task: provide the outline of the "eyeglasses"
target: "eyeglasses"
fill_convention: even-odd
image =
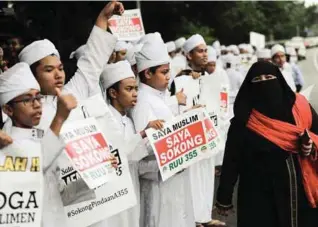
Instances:
[[[21,102],[26,106],[34,106],[34,104],[35,100],[41,103],[43,102],[44,96],[40,94],[37,95],[33,97],[30,97],[24,98],[20,100],[10,101],[9,104],[12,103],[12,104],[15,103],[21,103]]]
[[[252,83],[256,83],[269,80],[277,79],[277,77],[273,75],[269,74],[267,75],[262,75],[255,77],[251,80]]]

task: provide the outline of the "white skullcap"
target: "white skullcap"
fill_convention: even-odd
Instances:
[[[285,50],[283,46],[279,44],[274,45],[271,49],[271,57],[272,57],[278,53],[279,52],[285,53]]]
[[[172,41],[168,42],[167,41],[166,45],[168,53],[172,52],[176,50],[176,46],[174,42]]]
[[[128,43],[127,46],[126,59],[130,64],[132,66],[136,64],[135,55],[135,49],[133,45],[134,44]]]
[[[23,94],[31,90],[31,89],[35,89],[40,91],[40,87],[33,74],[32,73],[28,64],[22,62],[16,64],[0,75],[0,106],[2,106],[18,96]]]
[[[223,51],[227,50],[226,46],[222,45],[220,48],[222,52]]]
[[[124,60],[125,61],[120,61],[116,63],[111,64],[107,64],[104,69],[101,75],[101,82],[104,89],[106,90],[113,85],[118,82],[127,78],[135,78],[134,72],[132,71],[131,66],[128,61]]]
[[[78,49],[71,53],[70,58],[71,59],[73,59],[75,57],[78,61],[82,55],[83,56],[86,50],[86,44],[83,45],[78,48]]]
[[[154,32],[156,33],[150,33],[143,36],[138,42],[138,44],[143,44],[147,42],[150,42],[156,40],[162,40],[161,34],[158,32]]]
[[[239,44],[238,47],[240,49],[247,50],[247,44],[243,43],[241,44]]]
[[[215,49],[213,47],[209,46],[207,48],[208,58],[208,62],[216,62],[217,58],[217,53]]]
[[[128,48],[128,44],[124,41],[117,41],[116,45],[115,46],[115,50],[116,52],[124,50],[127,50]]]
[[[251,44],[247,44],[246,47],[246,49],[248,53],[253,55],[254,54],[254,50],[252,45]]]
[[[261,49],[256,52],[256,55],[258,59],[270,59],[271,57],[271,50],[266,48],[265,49]]]
[[[297,54],[295,48],[293,47],[288,46],[287,48],[286,46],[286,54],[287,54],[291,56],[297,56]]]
[[[178,38],[180,39],[175,40],[175,45],[177,50],[178,49],[182,48],[184,44],[186,41],[187,40],[183,37]]]
[[[216,41],[214,41],[212,45],[216,50],[221,48],[221,44],[220,43],[217,39]]]
[[[198,34],[194,34],[196,35],[192,35],[189,39],[187,39],[183,46],[184,51],[187,53],[188,53],[196,47],[200,45],[201,44],[207,45],[206,44],[204,38],[200,35]]]
[[[23,49],[20,53],[18,57],[20,62],[24,62],[30,65],[52,54],[56,55],[56,56],[60,57],[58,50],[57,50],[52,42],[46,39],[43,40],[35,41],[29,45],[24,48]]]
[[[140,51],[136,53],[136,57],[138,73],[139,73],[147,69],[155,66],[159,66],[164,64],[168,64],[170,62],[170,58],[167,51],[165,44],[162,39],[162,38],[157,36],[153,38],[153,34],[149,34],[145,36],[152,36],[153,39],[148,39],[150,38],[144,37],[148,40],[143,45]]]

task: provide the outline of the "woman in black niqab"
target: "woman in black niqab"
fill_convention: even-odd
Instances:
[[[292,112],[296,97],[294,92],[290,89],[278,67],[269,62],[256,62],[250,69],[239,91],[234,104],[234,114],[228,134],[219,187],[217,194],[217,206],[220,213],[226,215],[232,207],[232,197],[235,185],[239,177],[237,209],[237,227],[318,227],[318,210],[310,207],[304,192],[300,167],[296,156],[285,151],[271,142],[246,127],[252,110],[255,109],[267,117],[295,124]],[[318,134],[318,116],[312,108],[313,119],[311,131]]]

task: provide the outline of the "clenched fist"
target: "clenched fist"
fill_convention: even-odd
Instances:
[[[178,104],[181,105],[185,106],[186,104],[187,97],[184,93],[184,89],[182,87],[181,91],[180,91],[176,93],[176,97],[178,101]]]
[[[1,130],[0,131],[0,149],[1,149],[9,145],[13,142],[12,138],[5,133]]]
[[[108,20],[114,15],[122,15],[124,12],[124,8],[123,4],[117,1],[111,1],[106,5],[100,13],[96,21],[95,25],[103,29],[104,30],[106,30],[108,26]]]
[[[57,110],[56,117],[60,120],[65,121],[68,117],[71,111],[77,107],[77,102],[76,98],[72,95],[71,94],[63,95],[62,96],[61,92],[59,88],[56,88],[56,94],[58,98],[57,105]]]

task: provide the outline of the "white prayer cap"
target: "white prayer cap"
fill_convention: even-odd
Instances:
[[[267,48],[263,49],[261,49],[256,52],[256,55],[258,59],[270,59],[271,57],[271,50]]]
[[[207,47],[208,57],[208,62],[216,62],[217,59],[217,55],[216,51],[213,47],[209,46]]]
[[[224,51],[227,50],[226,46],[222,45],[220,49],[222,50],[220,51]]]
[[[238,45],[239,49],[247,50],[247,44],[243,43]]]
[[[233,53],[233,54],[238,55],[239,55],[240,52],[238,47],[235,45],[231,45],[228,47],[228,51],[234,52]]]
[[[104,69],[101,75],[101,81],[102,85],[105,90],[107,89],[116,83],[127,78],[131,78],[131,77],[135,78],[134,72],[132,71],[131,66],[128,61],[124,60],[125,61],[120,61],[116,63],[111,64],[107,64]]]
[[[186,41],[187,40],[183,37],[178,38],[180,39],[175,40],[175,45],[177,50],[178,49],[182,48],[184,44]]]
[[[0,75],[0,106],[2,106],[18,96],[23,94],[31,90],[31,89],[35,89],[40,91],[40,87],[34,76],[31,71],[29,65],[23,62],[16,64]]]
[[[117,52],[118,51],[127,50],[128,46],[128,44],[124,41],[117,41],[116,45],[115,46],[115,51]]]
[[[288,46],[287,48],[286,46],[286,54],[287,54],[291,56],[297,56],[297,54],[295,48],[293,47]]]
[[[168,42],[167,41],[166,45],[168,53],[172,52],[176,50],[176,46],[174,42],[172,41]]]
[[[58,50],[57,50],[52,42],[46,39],[43,40],[35,41],[29,45],[24,48],[23,49],[20,53],[18,57],[20,62],[24,62],[30,65],[52,54],[56,55],[56,56],[60,57]]]
[[[86,44],[83,45],[78,48],[78,49],[71,53],[70,58],[71,59],[73,59],[75,57],[78,61],[82,55],[83,56],[86,50]]]
[[[219,41],[217,40],[213,42],[212,46],[216,49],[220,49],[221,45]]]
[[[283,46],[279,44],[274,45],[271,49],[271,57],[272,57],[278,53],[279,52],[285,53],[285,50]]]
[[[146,37],[147,41],[143,45],[140,51],[136,53],[136,57],[138,73],[155,66],[159,66],[164,64],[168,64],[170,62],[170,58],[167,51],[165,44],[162,39],[162,38],[157,36],[152,39],[150,39]],[[153,34],[148,34],[149,36],[153,36]]]
[[[188,53],[196,47],[200,45],[201,44],[207,45],[206,44],[204,39],[201,35],[197,34],[194,34],[196,35],[192,35],[189,39],[187,39],[183,46],[183,48],[186,54],[187,53]]]
[[[130,64],[132,66],[136,64],[135,53],[135,47],[130,43],[126,44],[128,45],[126,55],[126,59]]]
[[[154,32],[156,33],[150,33],[143,36],[138,42],[138,44],[143,44],[147,42],[150,42],[156,40],[162,40],[161,34],[158,32]]]

